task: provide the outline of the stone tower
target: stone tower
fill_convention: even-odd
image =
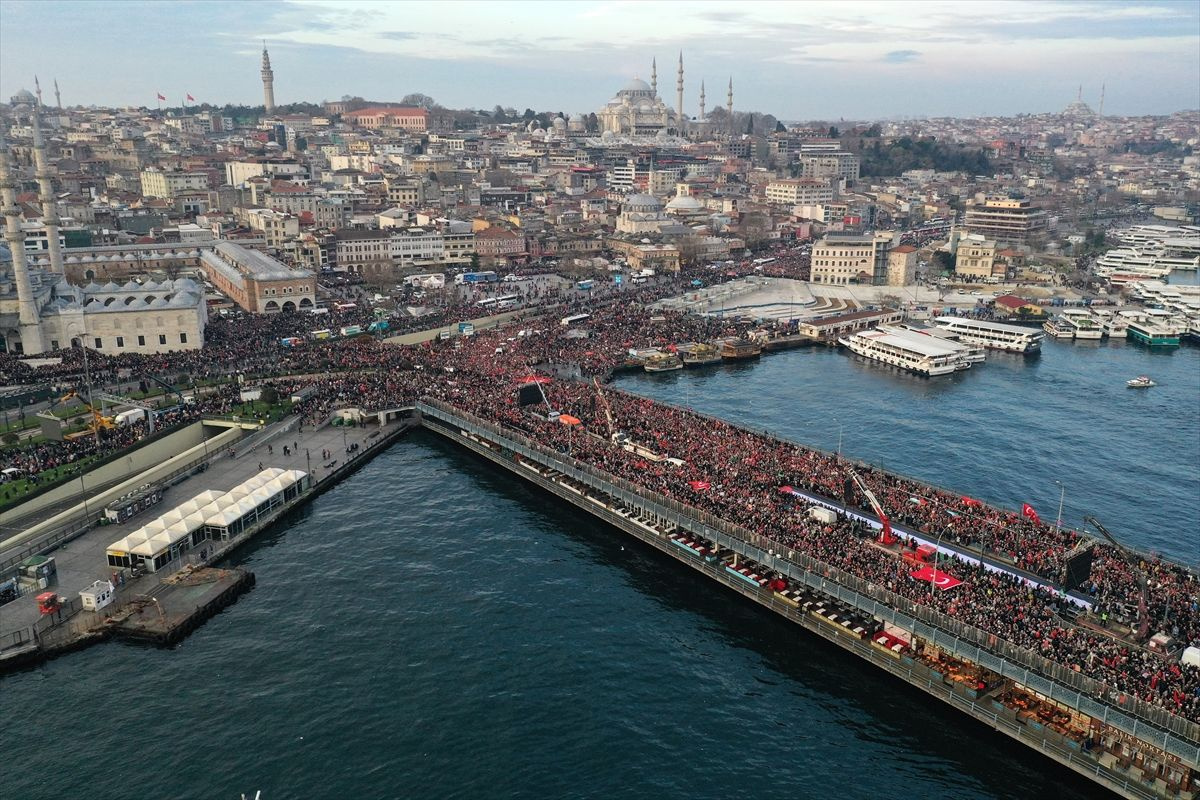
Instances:
[[[265,41],[262,53],[262,63],[261,74],[263,85],[265,113],[269,115],[275,113],[275,105],[273,89],[273,71],[271,66],[267,49],[266,49]]]

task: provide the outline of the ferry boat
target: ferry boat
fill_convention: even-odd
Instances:
[[[962,317],[942,316],[935,319],[936,325],[957,335],[961,341],[981,345],[987,348],[1009,352],[1028,354],[1040,351],[1044,334],[1034,329],[1019,326]]]
[[[911,335],[926,336],[930,337],[937,343],[942,344],[960,353],[966,361],[972,364],[983,363],[986,358],[986,350],[983,346],[962,342],[955,334],[940,328],[925,325],[918,322],[909,321],[898,325],[889,325],[883,324],[876,327],[880,330],[901,335]]]
[[[1060,316],[1055,316],[1047,320],[1043,325],[1043,330],[1053,338],[1058,339],[1075,339],[1075,327],[1067,320]]]
[[[1127,382],[1127,387],[1132,388],[1148,388],[1157,385],[1154,381],[1147,376],[1140,376]]]
[[[1102,327],[1097,319],[1088,309],[1065,309],[1062,313],[1062,319],[1073,329],[1073,335],[1076,340],[1100,340],[1103,335]]]
[[[1098,322],[1102,336],[1115,337],[1125,337],[1129,319],[1125,313],[1110,309],[1097,309],[1092,312]]]
[[[679,370],[683,369],[683,364],[679,357],[673,353],[659,353],[647,359],[643,367],[646,373],[658,373]]]
[[[914,332],[904,335],[875,329],[855,333],[839,339],[839,343],[857,355],[927,377],[951,374],[957,371],[970,368],[971,364],[961,352],[933,339]]]
[[[721,344],[721,357],[726,360],[742,360],[760,357],[762,350],[762,344],[748,338],[725,339]]]
[[[1131,321],[1127,328],[1127,339],[1149,346],[1176,347],[1180,346],[1180,337],[1178,333],[1156,322],[1145,320]]]
[[[723,359],[720,351],[713,345],[706,343],[686,343],[678,346],[677,350],[685,367],[701,367],[721,363]]]

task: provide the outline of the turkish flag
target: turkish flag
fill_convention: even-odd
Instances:
[[[944,591],[956,587],[964,582],[953,577],[930,566],[925,566],[918,570],[911,572],[910,576],[917,580],[930,582],[939,589]]]
[[[1036,512],[1027,502],[1022,505],[1022,514],[1036,525],[1040,525],[1041,523],[1039,516]]]
[[[161,101],[164,101],[168,99],[165,96],[160,93],[157,94],[157,99]]]
[[[692,488],[696,490],[705,490],[709,489],[711,485],[710,482],[697,480],[688,481],[688,485]]]
[[[188,94],[187,93],[186,97],[188,101],[194,101],[195,99],[192,95]]]

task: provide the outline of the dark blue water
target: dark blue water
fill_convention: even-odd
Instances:
[[[1095,791],[1067,772],[699,577],[425,433],[396,445],[239,556],[259,577],[256,588],[173,651],[104,644],[0,681],[0,797],[231,798],[261,788],[265,799],[354,797],[705,798],[756,796],[832,797],[1086,798]],[[1136,486],[1156,484],[1156,496],[1181,505],[1196,477],[1196,351],[1157,356],[1120,347],[1051,347],[1039,361],[997,360],[951,381],[917,381],[862,365],[833,351],[798,352],[765,358],[759,365],[623,382],[629,388],[699,405],[825,447],[836,447],[837,427],[821,421],[832,408],[843,418],[847,451],[994,498],[1046,500],[1050,475],[1065,475],[1069,509],[1077,515],[1089,498],[1111,498],[1095,511],[1133,539],[1182,553],[1196,524],[1154,510]],[[1150,371],[1163,385],[1145,394],[1123,389],[1125,376]],[[1156,448],[1172,448],[1173,460],[1146,476]]]
[[[931,379],[915,377],[829,349],[798,350],[765,356],[760,363],[652,375],[634,374],[615,382],[621,388],[696,409],[822,449],[837,450],[840,435],[844,454],[1017,510],[1028,501],[1044,520],[1055,521],[1060,499],[1064,500],[1064,525],[1079,526],[1085,513],[1095,516],[1118,537],[1134,545],[1195,564],[1200,563],[1200,350],[1188,345],[1173,350],[1151,350],[1125,341],[1069,343],[1048,340],[1036,358],[990,352],[986,362],[964,373]],[[1127,389],[1125,381],[1146,373],[1159,384],[1143,390]]]

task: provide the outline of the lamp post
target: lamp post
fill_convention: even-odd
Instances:
[[[1055,479],[1055,484],[1059,486],[1061,490],[1060,495],[1060,500],[1056,522],[1056,533],[1061,533],[1065,496],[1065,485]]]
[[[838,433],[837,456],[840,461],[841,457],[843,436],[843,424],[835,417],[830,417],[838,426]]]

